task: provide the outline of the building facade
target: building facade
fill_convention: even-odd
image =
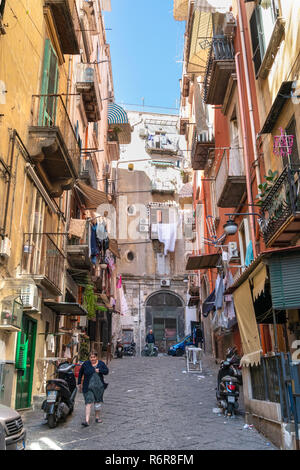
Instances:
[[[104,241],[98,238],[95,231],[98,226],[105,226],[106,213],[115,203],[110,162],[119,158],[119,140],[123,134],[121,122],[119,137],[111,144],[110,130],[115,108],[110,52],[106,39],[102,11],[110,9],[110,2],[71,0],[61,1],[28,1],[26,10],[21,2],[12,6],[2,0],[0,8],[1,35],[0,118],[0,230],[1,238],[0,261],[0,403],[20,409],[32,406],[33,398],[43,394],[47,377],[53,372],[51,363],[55,359],[84,360],[91,348],[109,350],[113,330],[120,320],[116,305],[117,260],[119,256],[117,242],[106,235]],[[125,141],[131,139],[127,128]]]
[[[299,7],[290,1],[193,1],[174,0],[174,19],[186,22],[181,98],[180,128],[190,150],[197,235],[197,247],[186,263],[187,271],[198,279],[198,305],[207,348],[219,359],[223,359],[229,346],[236,345],[242,357],[243,371],[243,387],[247,421],[253,423],[275,443],[283,448],[295,447],[295,407],[292,396],[299,387],[299,359],[297,349],[299,329],[298,291],[290,276],[296,279],[300,268],[298,261],[299,240],[297,187],[298,183],[299,101]]]

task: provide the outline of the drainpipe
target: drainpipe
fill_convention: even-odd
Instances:
[[[244,158],[246,179],[247,195],[248,201],[250,206],[253,206],[253,201],[251,183],[251,179],[248,148],[248,143],[246,130],[245,111],[243,104],[243,99],[241,83],[241,79],[239,65],[239,61],[240,51],[235,56],[238,89],[239,103],[241,114],[241,121],[243,138],[244,146]],[[254,216],[250,216],[250,225],[251,237],[253,248],[253,253],[255,259],[257,255],[255,241],[255,220]]]
[[[261,183],[259,163],[259,158],[257,150],[256,141],[256,136],[254,118],[254,112],[251,93],[248,64],[247,59],[247,55],[245,39],[244,23],[243,22],[241,6],[241,0],[239,0],[238,3],[239,27],[241,41],[243,60],[244,73],[245,77],[246,85],[247,99],[249,112],[251,132],[253,152],[254,154],[254,162],[256,175],[257,185],[259,186]]]

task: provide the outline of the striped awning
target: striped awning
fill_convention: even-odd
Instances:
[[[131,141],[131,128],[126,111],[120,106],[115,103],[108,103],[108,122],[109,128],[117,131],[118,135],[118,140],[120,144],[129,144]]]

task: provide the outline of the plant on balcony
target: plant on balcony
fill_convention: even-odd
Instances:
[[[260,193],[256,196],[257,204],[261,206],[262,206],[266,199],[270,191],[278,177],[278,171],[275,171],[269,170],[268,175],[265,175],[265,179],[266,181],[262,183],[257,187],[260,191]]]
[[[88,314],[88,319],[95,319],[98,308],[97,301],[97,296],[94,292],[94,288],[92,284],[87,284],[85,288],[83,300],[83,305],[86,310],[87,310]]]

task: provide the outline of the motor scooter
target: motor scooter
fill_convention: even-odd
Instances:
[[[235,417],[235,412],[239,406],[238,400],[239,396],[239,387],[237,378],[227,375],[222,377],[219,384],[217,391],[217,399],[218,403],[224,410],[224,414],[228,416]]]
[[[47,421],[49,428],[55,428],[60,420],[64,421],[73,411],[77,392],[76,381],[74,373],[75,364],[66,361],[58,364],[54,362],[56,368],[55,373],[57,377],[47,381],[46,390],[46,398],[41,407],[45,414],[45,418]]]
[[[116,345],[116,356],[117,358],[121,358],[123,357],[124,347],[122,342],[121,339],[118,339]]]
[[[130,344],[126,345],[124,345],[124,356],[135,356],[136,354],[136,343],[132,341]]]
[[[146,356],[156,356],[154,357],[158,356],[158,348],[154,345],[153,349],[153,353],[150,352],[150,349],[147,343],[144,348],[141,352],[141,356],[145,357]]]

